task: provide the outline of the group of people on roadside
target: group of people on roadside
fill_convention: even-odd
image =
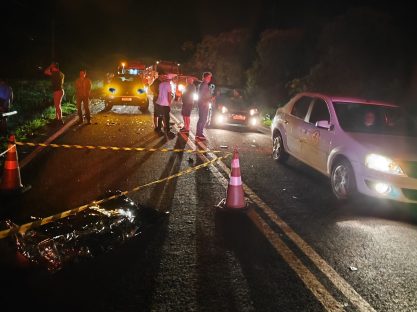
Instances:
[[[196,139],[201,140],[207,140],[203,133],[206,125],[209,111],[209,104],[213,97],[210,84],[212,77],[212,73],[208,72],[204,72],[202,76],[202,82],[196,87],[194,77],[188,76],[186,82],[186,87],[182,95],[182,110],[183,126],[179,132],[186,133],[190,132],[191,113],[195,104],[194,94],[198,94],[197,104],[199,116],[196,129]],[[165,133],[170,139],[175,136],[170,127],[170,107],[173,100],[173,94],[171,84],[171,80],[176,75],[160,73],[150,87],[153,94],[154,112],[154,130],[159,133]],[[79,73],[79,77],[75,82],[75,91],[78,119],[78,123],[83,123],[85,118],[86,124],[91,124],[91,115],[89,107],[91,88],[92,90],[92,82],[87,76],[87,70],[81,69]],[[58,63],[54,62],[44,69],[44,74],[50,76],[55,114],[55,122],[61,125],[65,124],[62,117],[62,100],[65,94],[63,85],[65,76],[60,69]],[[12,100],[12,89],[8,86],[4,86],[4,93],[9,90],[7,98],[3,101],[9,107]]]
[[[209,85],[212,78],[212,73],[208,72],[204,72],[202,76],[202,81],[197,88],[193,77],[187,77],[185,90],[182,94],[182,110],[183,126],[179,132],[186,133],[190,132],[191,113],[195,103],[194,94],[198,93],[197,107],[198,105],[199,117],[196,129],[196,139],[201,140],[207,140],[203,133],[207,121],[209,110],[209,104],[213,97],[212,92]],[[173,94],[171,85],[171,81],[174,75],[159,73],[158,78],[151,84],[150,88],[153,94],[154,112],[154,131],[161,133],[165,133],[169,138],[173,138],[175,136],[170,127],[170,106],[173,100]]]
[[[92,86],[92,82],[87,76],[87,72],[85,69],[81,69],[79,73],[79,78],[75,82],[75,92],[78,118],[79,116],[78,123],[83,123],[83,116],[85,116],[86,122],[87,124],[91,124],[91,116],[89,108],[90,94]],[[62,117],[62,100],[65,93],[63,87],[65,75],[61,71],[58,63],[54,62],[44,70],[45,75],[49,75],[51,79],[51,83],[53,94],[53,99],[55,110],[55,121],[59,124],[64,124]]]

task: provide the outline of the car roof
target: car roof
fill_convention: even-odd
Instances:
[[[349,97],[332,95],[324,93],[307,92],[303,92],[298,94],[299,96],[303,96],[318,97],[325,98],[332,102],[347,103],[358,103],[383,106],[400,107],[397,105],[392,103],[374,100],[362,98],[353,97]]]

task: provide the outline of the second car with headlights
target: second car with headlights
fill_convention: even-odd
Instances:
[[[260,115],[257,107],[251,104],[249,100],[241,95],[241,94],[236,88],[223,94],[218,95],[215,100],[211,105],[209,112],[208,123],[208,127],[220,127],[228,124],[243,125],[252,128],[256,128],[260,123]]]
[[[147,112],[149,107],[148,88],[145,83],[142,77],[136,75],[122,74],[123,75],[118,75],[111,79],[108,83],[104,85],[104,93],[105,109],[110,110],[113,105],[120,105],[139,106],[142,112]]]
[[[338,199],[343,200],[352,198],[356,192],[375,197],[410,203],[417,203],[417,130],[415,122],[397,105],[364,99],[339,97],[323,94],[305,92],[297,95],[282,107],[278,108],[271,127],[271,131],[273,143],[273,158],[279,162],[284,162],[290,155],[330,177],[332,191]]]

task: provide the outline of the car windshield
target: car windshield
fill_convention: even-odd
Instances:
[[[355,103],[335,102],[334,105],[335,111],[340,125],[345,131],[350,132],[372,133],[376,134],[410,136],[417,137],[417,129],[415,121],[410,118],[400,107],[396,107],[371,104]]]
[[[237,109],[242,110],[249,109],[249,105],[247,101],[243,98],[230,98],[226,105],[227,105],[229,109]]]
[[[229,110],[245,110],[250,108],[249,100],[238,91],[236,89],[231,91],[230,91],[225,94],[221,94],[217,99],[218,104],[222,104],[226,106]]]
[[[124,75],[119,75],[115,77],[115,81],[120,82],[134,82],[139,83],[137,82],[142,82],[142,78],[140,76],[136,75],[130,75],[126,74]]]

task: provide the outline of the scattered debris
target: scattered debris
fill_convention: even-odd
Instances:
[[[351,266],[348,268],[352,271],[356,271],[359,269],[357,267]]]
[[[224,149],[229,147],[226,145],[219,145],[221,146],[219,147]]]
[[[109,126],[113,126],[118,124],[116,122],[107,120],[107,121],[106,125]]]

